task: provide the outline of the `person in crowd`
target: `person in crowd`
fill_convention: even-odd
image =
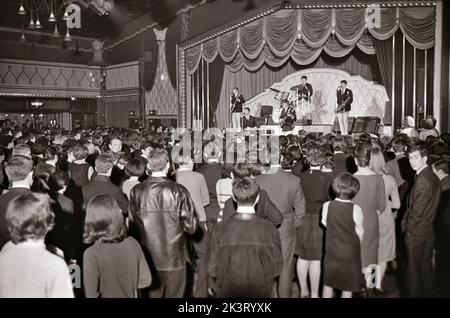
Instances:
[[[439,137],[439,132],[436,128],[436,123],[437,123],[436,119],[433,116],[429,115],[423,120],[423,130],[420,131],[419,138],[422,141],[426,141],[429,136]]]
[[[4,169],[9,181],[11,184],[9,189],[4,191],[0,196],[0,250],[3,245],[10,240],[10,235],[8,228],[6,217],[6,213],[8,205],[14,198],[31,191],[30,189],[33,182],[33,169],[34,169],[32,160],[28,157],[16,155],[7,162]]]
[[[70,147],[67,152],[68,154],[69,170],[71,178],[74,182],[77,187],[81,188],[90,181],[91,178],[94,173],[94,169],[85,161],[89,153],[88,149],[82,144],[77,142]]]
[[[111,138],[108,146],[108,150],[114,154],[117,154],[121,152],[122,150],[123,145],[121,139],[117,137],[112,137],[114,138]]]
[[[121,189],[128,199],[130,198],[130,193],[133,187],[140,183],[139,178],[145,174],[146,165],[146,161],[145,161],[140,158],[136,158],[130,160],[125,167],[125,173],[128,178],[123,183]]]
[[[449,164],[448,159],[440,159],[432,164],[432,169],[434,173],[440,181],[442,190],[435,220],[436,241],[435,246],[436,254],[436,266],[435,264],[437,287],[437,292],[440,297],[450,297],[450,275],[448,271],[450,264],[450,252],[448,248],[450,241],[450,187]]]
[[[12,152],[12,157],[17,156],[22,156],[27,157],[31,159],[32,158],[31,151],[30,147],[28,145],[24,144],[16,144],[13,149]]]
[[[207,219],[207,225],[209,229],[213,230],[213,229],[217,223],[219,216],[220,207],[217,198],[216,185],[218,181],[222,178],[222,164],[218,162],[222,155],[221,148],[216,142],[212,141],[205,145],[204,158],[206,163],[199,167],[197,171],[198,172],[203,175],[206,181],[208,188],[210,203],[209,205],[205,207],[205,211]]]
[[[378,263],[380,270],[380,276],[376,281],[376,292],[383,295],[382,283],[387,267],[387,263],[393,261],[396,257],[396,247],[395,224],[393,210],[400,209],[400,200],[397,185],[394,178],[388,172],[385,160],[380,148],[373,148],[370,159],[369,168],[377,174],[382,176],[384,181],[385,191],[386,208],[383,212],[378,214],[379,230]]]
[[[297,275],[299,279],[301,290],[301,297],[305,298],[309,297],[314,298],[319,298],[319,288],[321,273],[321,265],[323,246],[323,231],[320,225],[320,216],[323,203],[327,202],[330,198],[329,191],[332,180],[329,176],[321,171],[321,167],[325,162],[325,152],[321,146],[316,145],[309,148],[307,158],[310,168],[300,175],[301,185],[305,199],[305,209],[306,213],[300,225],[297,229],[297,240],[296,255],[298,256],[297,265]],[[308,288],[308,275],[310,282],[310,288]]]
[[[231,177],[233,168],[233,163],[224,163],[222,167],[222,178],[217,181],[216,186],[217,200],[220,208],[218,222],[223,221],[223,212],[225,205],[226,201],[232,197],[232,186],[233,178]]]
[[[0,253],[0,298],[74,298],[69,270],[63,258],[47,251],[44,242],[44,238],[53,225],[54,216],[51,210],[48,196],[44,194],[25,192],[11,200],[6,211],[6,220],[11,239],[3,248]]]
[[[119,206],[116,200],[109,195],[104,194],[93,197],[89,202],[87,206],[83,237],[85,244],[93,244],[84,252],[83,265],[83,279],[85,291],[87,298],[138,298],[138,290],[150,286],[152,280],[152,276],[141,246],[134,238],[127,236],[127,229]]]
[[[400,133],[404,134],[411,138],[417,138],[419,137],[419,133],[416,129],[415,119],[411,116],[405,116],[407,117],[403,118],[402,127],[400,131]]]
[[[256,216],[254,207],[258,200],[259,187],[252,177],[246,177],[242,179],[233,179],[233,198],[238,203],[237,213],[230,218],[220,223],[216,228],[211,239],[208,266],[208,271],[214,280],[211,287],[217,297],[259,297],[266,298],[271,297],[275,284],[275,280],[280,274],[282,266],[282,259],[280,235],[274,226],[268,221]]]
[[[194,297],[201,297],[203,298],[207,296],[207,275],[206,260],[209,238],[208,228],[206,222],[207,220],[204,208],[210,203],[209,191],[204,176],[197,172],[193,171],[194,164],[192,158],[187,156],[181,156],[176,159],[176,163],[179,167],[176,172],[176,182],[184,186],[189,192],[194,204],[196,214],[201,226],[200,225],[197,231],[192,238],[196,253],[196,274],[194,282]]]
[[[336,174],[343,172],[356,173],[357,169],[355,162],[352,156],[346,154],[347,148],[347,143],[345,137],[346,136],[338,135],[332,139],[333,156],[335,165],[334,170]]]
[[[355,146],[354,155],[355,160],[358,170],[354,175],[359,182],[360,186],[360,190],[352,201],[357,205],[361,207],[364,218],[364,238],[362,242],[361,251],[363,272],[366,276],[366,284],[369,289],[373,283],[368,279],[372,277],[372,272],[378,263],[379,237],[379,229],[378,214],[384,212],[386,208],[385,186],[382,176],[375,173],[369,168],[372,150],[370,144],[360,140]]]
[[[431,169],[427,164],[427,150],[420,144],[416,144],[410,148],[408,154],[411,166],[416,171],[416,175],[414,183],[408,197],[407,209],[404,217],[402,221],[402,229],[405,234],[405,241],[407,257],[406,284],[406,293],[408,297],[434,297],[433,270],[433,263],[432,263],[435,233],[433,226],[438,206],[441,193],[441,184]]]
[[[115,159],[112,155],[108,154],[104,154],[98,156],[95,163],[95,170],[97,174],[90,182],[86,184],[82,187],[82,191],[84,203],[83,205],[86,206],[90,199],[97,195],[104,194],[108,194],[117,200],[117,201],[125,218],[128,214],[128,201],[125,195],[120,188],[111,182],[110,178],[113,167],[115,163]]]
[[[185,233],[192,234],[197,230],[198,220],[195,214],[194,204],[188,191],[185,187],[167,178],[170,165],[168,152],[163,149],[154,149],[149,156],[148,169],[152,170],[152,175],[149,179],[133,188],[130,194],[130,227],[136,228],[135,234],[138,240],[151,257],[155,271],[154,279],[155,283],[150,290],[150,297],[159,298],[182,297],[185,292],[187,273],[187,263],[190,259],[187,250],[187,244]]]
[[[326,227],[325,251],[324,264],[324,277],[323,298],[332,298],[334,288],[342,291],[341,298],[351,298],[354,292],[358,293],[361,292],[364,286],[361,270],[362,265],[361,260],[361,244],[364,236],[363,215],[362,208],[352,202],[352,200],[359,191],[359,180],[347,172],[342,172],[332,181],[332,189],[336,197],[333,201],[329,201],[324,203],[322,211],[321,224]]]
[[[296,241],[296,230],[300,225],[305,214],[305,197],[301,185],[300,178],[290,173],[283,170],[280,164],[272,163],[270,168],[266,169],[264,173],[256,177],[255,179],[261,189],[265,190],[268,194],[271,200],[282,214],[283,218],[282,224],[279,228],[282,250],[283,265],[279,280],[278,291],[278,296],[282,298],[288,298],[292,297],[293,263]]]
[[[260,189],[258,202],[255,205],[255,215],[266,219],[272,223],[278,228],[281,224],[283,219],[283,215],[281,213],[271,200],[265,190]],[[252,164],[244,163],[236,163],[232,168],[231,176],[231,180],[242,179],[248,177],[255,178],[257,174],[255,168]],[[237,202],[231,197],[226,200],[224,205],[223,214],[223,220],[227,219],[233,216],[237,211]]]

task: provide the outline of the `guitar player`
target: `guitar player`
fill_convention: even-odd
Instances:
[[[353,95],[352,91],[347,86],[347,81],[343,79],[337,89],[337,107],[336,111],[339,125],[340,129],[342,135],[348,135],[348,116],[351,109],[351,104],[353,101]]]
[[[232,116],[231,115],[232,128],[235,130],[240,130],[241,128],[241,116],[243,109],[243,105],[245,101],[244,97],[239,92],[239,88],[235,87],[232,92],[230,102],[230,108]]]

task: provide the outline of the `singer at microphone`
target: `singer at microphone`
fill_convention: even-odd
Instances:
[[[245,101],[244,97],[239,92],[239,90],[236,86],[233,90],[231,95],[230,108],[232,115],[231,121],[232,123],[232,128],[235,130],[240,130],[241,128],[241,116],[243,109],[243,105]]]

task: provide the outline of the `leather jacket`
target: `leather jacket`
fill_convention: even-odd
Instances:
[[[194,204],[187,189],[183,186],[165,177],[152,177],[144,182],[135,186],[130,193],[130,211],[131,215],[130,224],[130,234],[136,238],[150,255],[152,263],[158,271],[170,271],[184,269],[189,258],[185,233],[192,234],[196,231],[198,220],[194,212],[195,211]]]

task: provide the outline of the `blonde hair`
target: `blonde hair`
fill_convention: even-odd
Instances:
[[[369,168],[373,171],[378,174],[389,174],[389,173],[384,156],[380,148],[378,147],[373,147],[372,150],[369,164]]]

